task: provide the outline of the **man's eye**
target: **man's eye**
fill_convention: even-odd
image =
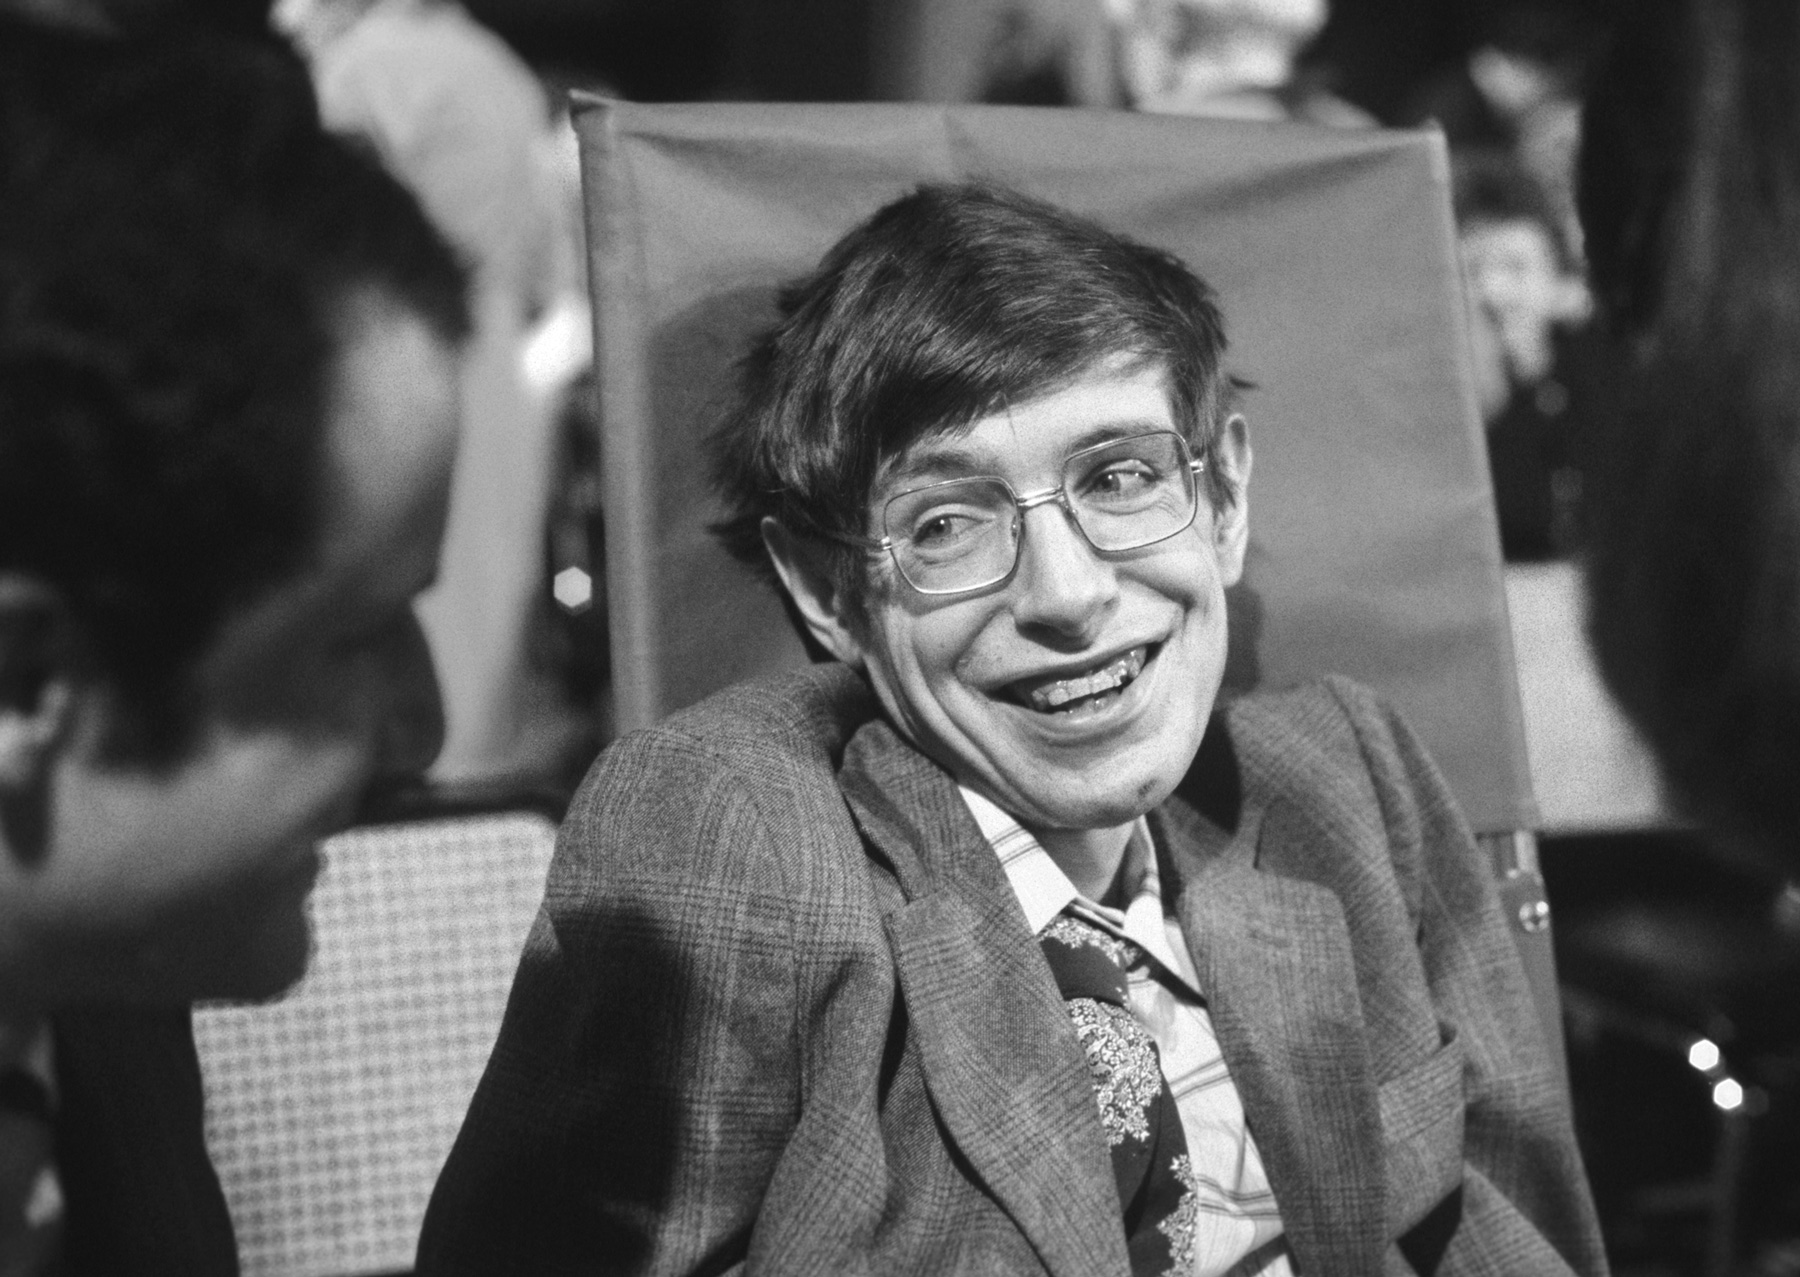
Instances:
[[[910,537],[914,544],[927,547],[955,540],[967,532],[969,522],[965,517],[949,514],[939,514],[921,521],[913,530]]]
[[[1161,480],[1156,468],[1145,461],[1134,460],[1112,461],[1092,473],[1082,484],[1082,493],[1098,497],[1122,497],[1140,494],[1154,487]]]
[[[976,538],[992,520],[975,512],[952,510],[940,510],[927,513],[916,520],[907,538],[918,549],[930,551],[952,549]]]

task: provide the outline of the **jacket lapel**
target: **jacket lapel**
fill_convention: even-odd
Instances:
[[[1074,1029],[1002,869],[947,776],[879,722],[860,731],[846,753],[839,783],[864,835],[893,870],[906,901],[886,915],[888,936],[928,1087],[950,1135],[977,1177],[1027,1237],[1050,1272],[1062,1277],[1129,1273],[1106,1142]]]
[[[1262,1154],[1298,1268],[1342,1277],[1383,1272],[1383,1168],[1370,1152],[1381,1148],[1380,1118],[1374,1100],[1348,928],[1339,902],[1329,890],[1282,871],[1296,862],[1288,850],[1315,834],[1296,813],[1279,804],[1266,805],[1253,793],[1246,796],[1234,834],[1225,834],[1177,797],[1162,808],[1156,820],[1175,883],[1178,913],[1233,1081],[1242,1096],[1252,1133]]]

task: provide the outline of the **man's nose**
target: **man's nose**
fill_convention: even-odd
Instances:
[[[395,639],[389,671],[390,700],[381,731],[379,769],[382,781],[402,782],[420,778],[436,758],[444,743],[445,725],[442,699],[434,665],[424,634],[415,616],[410,616]]]
[[[1049,631],[1078,644],[1090,639],[1107,617],[1119,596],[1115,566],[1093,548],[1060,503],[1052,502],[1025,512],[1019,563],[1013,583],[1015,621],[1023,628]]]

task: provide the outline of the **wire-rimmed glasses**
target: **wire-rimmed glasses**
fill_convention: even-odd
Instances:
[[[1053,488],[1021,495],[997,475],[938,481],[896,494],[884,504],[880,539],[839,534],[833,539],[889,553],[905,582],[924,595],[949,595],[976,591],[1007,580],[1017,566],[1027,509],[1053,502],[1059,504],[1090,545],[1102,553],[1135,550],[1175,536],[1192,524],[1197,510],[1196,478],[1206,463],[1193,460],[1185,440],[1174,431],[1158,431],[1108,441],[1073,452],[1064,460],[1060,484]]]

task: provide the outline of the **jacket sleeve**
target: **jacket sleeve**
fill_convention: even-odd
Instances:
[[[797,945],[786,868],[739,768],[695,738],[666,733],[628,737],[603,755],[561,829],[542,908],[528,939],[495,1049],[429,1206],[418,1253],[419,1274],[671,1274],[726,1271],[743,1254],[767,1184],[795,1121],[798,1089],[794,998]]]
[[[1606,1264],[1593,1205],[1574,1137],[1562,1072],[1551,1058],[1525,973],[1501,906],[1489,862],[1475,843],[1440,774],[1406,724],[1366,691],[1340,679],[1331,683],[1356,732],[1396,857],[1395,871],[1416,915],[1418,954],[1431,1000],[1445,1036],[1460,1046],[1464,1111],[1462,1188],[1402,1235],[1391,1268],[1442,1277],[1601,1276]],[[1403,1137],[1384,1111],[1390,1169],[1405,1155],[1391,1144]]]

